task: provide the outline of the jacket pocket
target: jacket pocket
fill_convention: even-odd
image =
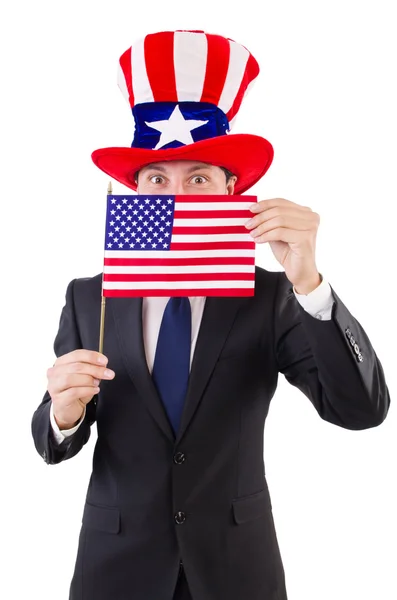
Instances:
[[[232,506],[235,522],[238,524],[258,518],[268,512],[272,508],[271,501],[268,489],[266,488],[258,492],[248,496],[232,499]]]
[[[120,529],[120,512],[119,508],[105,507],[92,504],[86,502],[85,505],[82,520],[82,524],[86,527],[110,533],[119,533]]]

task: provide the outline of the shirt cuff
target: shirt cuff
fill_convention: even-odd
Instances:
[[[331,318],[334,301],[331,288],[328,282],[323,277],[320,285],[307,295],[302,294],[298,294],[293,285],[293,291],[296,298],[303,308],[307,312],[312,316],[321,320],[330,320]]]
[[[80,426],[85,417],[86,409],[85,407],[82,417],[77,425],[70,429],[64,430],[60,430],[55,420],[53,412],[53,405],[51,401],[50,414],[50,422],[53,430],[54,436],[58,444],[60,444],[68,437],[74,434]]]

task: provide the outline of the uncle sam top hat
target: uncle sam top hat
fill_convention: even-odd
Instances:
[[[95,150],[92,154],[93,161],[101,170],[131,189],[136,190],[135,173],[144,166],[154,162],[173,160],[194,160],[224,167],[237,176],[234,193],[241,194],[252,186],[266,173],[273,159],[273,147],[265,138],[251,134],[228,134],[231,128],[244,96],[259,73],[259,65],[251,53],[243,46],[228,38],[202,31],[178,30],[148,34],[123,53],[119,60],[118,85],[131,108],[135,123],[135,132],[131,147],[112,147]]]

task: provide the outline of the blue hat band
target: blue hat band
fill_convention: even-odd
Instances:
[[[190,101],[183,102],[155,102],[136,104],[132,110],[135,121],[135,133],[131,147],[146,149],[160,149],[175,148],[203,140],[226,135],[229,130],[229,122],[224,112],[213,104]]]

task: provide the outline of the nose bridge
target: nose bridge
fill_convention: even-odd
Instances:
[[[186,193],[185,186],[184,178],[182,177],[176,177],[173,182],[173,186],[174,194],[176,195],[180,194],[184,194]]]

